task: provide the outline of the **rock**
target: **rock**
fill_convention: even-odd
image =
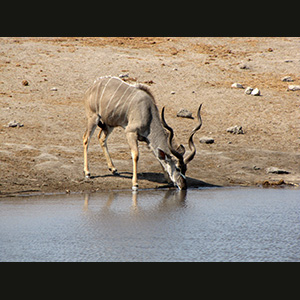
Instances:
[[[175,47],[173,47],[169,50],[171,50],[171,55],[177,55],[179,53],[179,49],[178,51]]]
[[[286,76],[281,79],[283,82],[293,82],[294,80],[290,77],[292,76]]]
[[[253,88],[249,87],[247,87],[245,91],[245,94],[250,95],[253,90]]]
[[[249,69],[249,68],[246,64],[242,64],[238,66],[240,67],[238,68],[243,69]]]
[[[287,183],[282,179],[278,180],[280,181],[275,182],[271,182],[267,180],[263,181],[262,184],[264,187],[272,186],[285,185],[291,185]]]
[[[59,90],[55,87],[54,87],[49,90],[51,91],[55,91]]]
[[[280,169],[276,167],[270,167],[266,169],[267,174],[268,173],[281,174],[290,174],[290,172],[282,169]]]
[[[237,88],[244,89],[244,87],[239,83],[234,83],[230,86],[233,88]]]
[[[180,109],[177,113],[177,117],[187,118],[194,119],[192,115],[192,112],[191,112],[186,109]]]
[[[175,93],[175,91],[171,91],[171,94],[174,95]]]
[[[260,90],[257,88],[255,88],[251,93],[251,95],[255,96],[259,96],[260,94]]]
[[[233,134],[244,134],[244,132],[242,128],[242,126],[239,126],[235,125],[237,126],[227,128],[227,132],[229,132]]]
[[[144,83],[150,85],[154,84],[156,83],[152,80],[147,80],[145,81],[144,82]]]
[[[29,82],[27,80],[23,80],[22,83],[22,85],[27,86],[29,85]]]
[[[300,90],[300,85],[289,85],[288,88],[289,91],[295,91]]]
[[[214,142],[214,139],[209,137],[201,137],[200,139],[200,143],[211,144],[215,143]]]
[[[10,122],[9,122],[7,126],[8,127],[21,127],[25,126],[21,123],[17,122],[15,120]]]
[[[119,78],[128,78],[129,77],[129,73],[125,73],[127,74],[121,74],[120,73]]]

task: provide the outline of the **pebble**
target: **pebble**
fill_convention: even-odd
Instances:
[[[255,88],[251,93],[251,95],[255,96],[259,96],[260,94],[260,90],[257,88]]]
[[[245,94],[250,95],[253,90],[253,88],[249,87],[247,87],[245,91]]]
[[[7,126],[8,127],[21,127],[25,126],[21,123],[17,122],[15,120],[10,122],[9,122]]]
[[[55,87],[54,87],[49,90],[51,91],[55,91],[59,90]]]
[[[266,169],[267,174],[268,173],[281,174],[290,174],[290,172],[282,169],[280,169],[276,167],[270,167]]]
[[[240,67],[238,68],[243,69],[249,69],[249,68],[246,64],[242,64],[238,66]]]
[[[235,125],[235,126],[227,128],[227,132],[229,132],[233,134],[244,134],[244,132],[242,128],[242,126],[239,126]]]
[[[241,85],[243,84],[238,83],[234,83],[230,86],[233,88],[238,88],[243,89],[245,88]]]
[[[300,85],[289,85],[288,88],[288,90],[293,91],[295,91],[300,90]]]
[[[23,80],[22,83],[22,85],[27,86],[29,85],[29,82],[27,80]]]
[[[283,82],[293,82],[294,80],[290,77],[292,76],[286,76],[281,79]]]
[[[192,112],[191,112],[186,109],[180,109],[177,113],[177,117],[187,118],[194,119],[192,115]]]
[[[215,143],[214,142],[214,139],[209,137],[201,137],[200,139],[200,143],[211,144]]]
[[[129,73],[125,73],[127,74],[121,74],[120,73],[119,78],[128,78],[129,77]]]
[[[175,91],[171,91],[171,94],[174,95],[175,93]]]
[[[247,87],[245,91],[245,94],[255,96],[259,96],[260,94],[260,90],[257,88],[253,89],[252,87]]]

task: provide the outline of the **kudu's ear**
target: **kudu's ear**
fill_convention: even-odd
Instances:
[[[161,160],[165,160],[167,156],[167,155],[164,151],[159,148],[158,149],[158,158]]]
[[[185,147],[181,144],[177,147],[176,151],[178,152],[183,156],[184,155],[186,150],[185,151]]]

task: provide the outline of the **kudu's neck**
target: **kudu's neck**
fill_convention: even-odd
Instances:
[[[150,132],[148,136],[149,145],[157,158],[158,147],[159,148],[168,154],[171,154],[168,145],[167,140],[167,136],[164,129],[162,125],[158,114],[154,113],[153,112],[150,127]]]
[[[186,178],[181,173],[179,169],[177,168],[175,160],[171,158],[171,152],[168,144],[167,135],[164,129],[160,120],[159,116],[157,116],[157,120],[152,120],[150,127],[150,133],[148,136],[149,145],[153,152],[155,156],[161,164],[163,168],[168,175],[169,178],[168,181],[171,180],[174,184],[176,186],[180,189],[186,189]]]

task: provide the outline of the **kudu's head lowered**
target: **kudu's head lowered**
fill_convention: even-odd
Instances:
[[[160,149],[159,150],[159,157],[161,161],[164,161],[165,166],[170,176],[170,178],[173,182],[178,188],[183,190],[187,189],[186,177],[185,176],[187,169],[187,164],[192,161],[196,153],[196,148],[193,139],[194,134],[200,129],[202,125],[202,121],[200,113],[202,104],[198,107],[197,116],[198,123],[196,127],[192,130],[188,140],[189,147],[192,152],[185,157],[185,149],[183,145],[181,145],[175,149],[172,142],[174,135],[173,130],[166,122],[164,117],[164,113],[165,107],[163,107],[161,114],[161,118],[164,128],[169,131],[168,141],[168,145],[171,152],[178,160],[175,164],[173,160],[169,156]]]

